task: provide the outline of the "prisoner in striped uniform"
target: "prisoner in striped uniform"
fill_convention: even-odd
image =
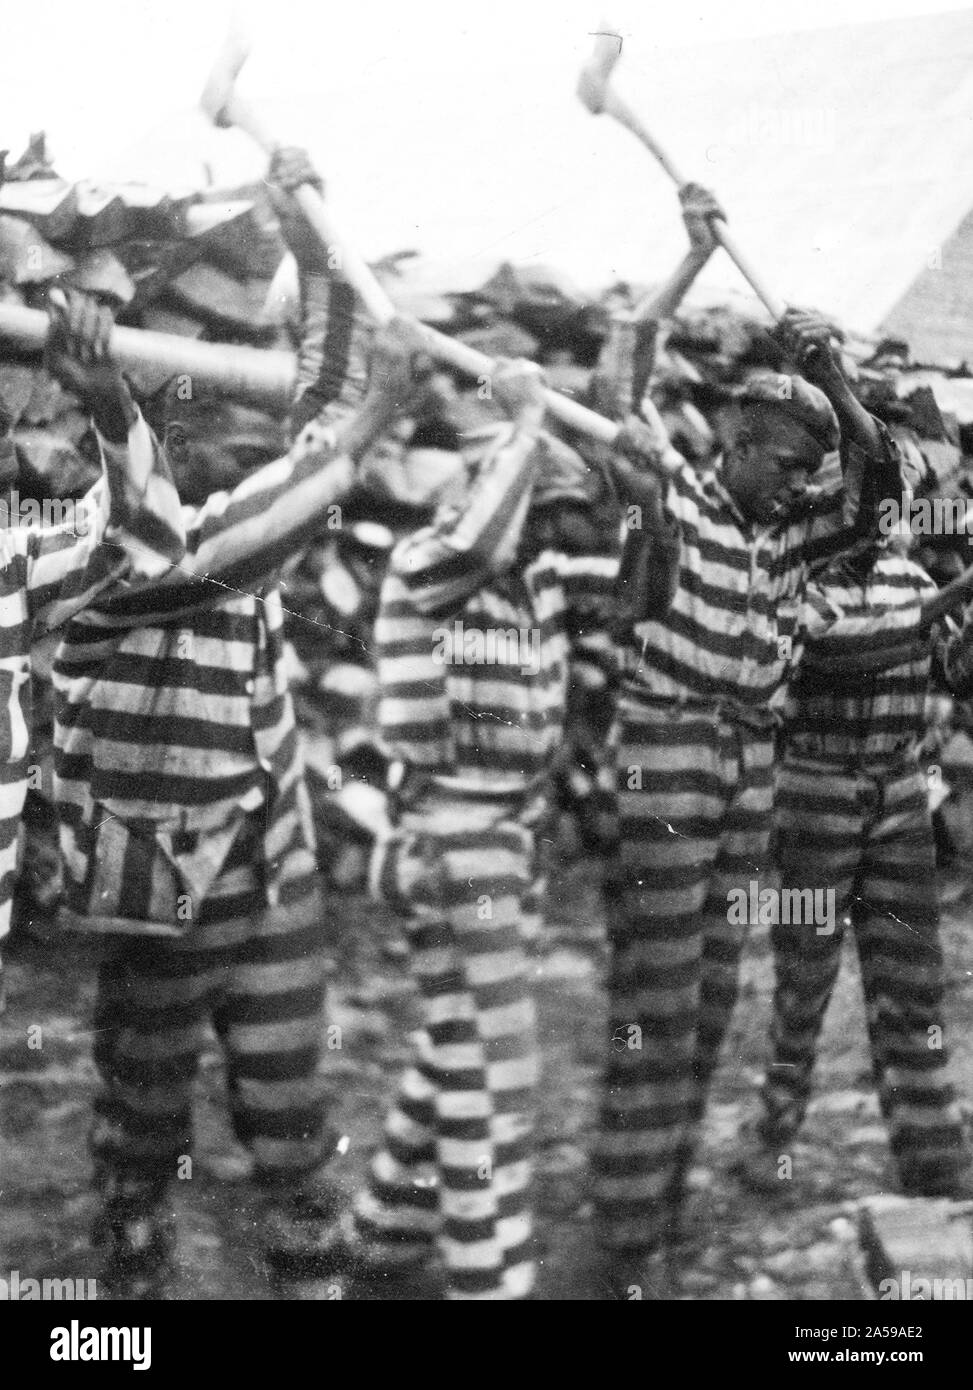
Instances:
[[[9,932],[13,889],[16,877],[18,828],[27,793],[30,704],[31,644],[42,632],[56,629],[110,588],[122,585],[127,578],[163,572],[184,553],[178,499],[166,465],[146,447],[145,427],[106,355],[111,316],[85,295],[54,292],[49,307],[48,369],[69,389],[81,393],[94,382],[99,390],[91,396],[92,416],[102,460],[102,476],[63,523],[52,526],[10,524],[0,530],[0,828],[0,947]],[[0,461],[14,477],[18,466],[7,419],[0,417]],[[92,355],[91,369],[82,366],[81,352]]]
[[[452,1299],[515,1299],[529,1296],[535,1276],[530,1194],[538,1053],[523,926],[523,906],[531,882],[532,834],[551,757],[561,741],[569,682],[583,667],[590,699],[610,698],[613,656],[607,633],[617,561],[609,556],[566,552],[559,529],[569,505],[586,501],[583,466],[539,431],[544,400],[529,376],[495,377],[492,390],[515,415],[515,425],[496,439],[464,504],[446,508],[434,524],[398,546],[384,586],[376,632],[382,695],[380,717],[383,734],[405,766],[398,827],[373,865],[375,886],[407,911],[413,970],[421,990],[424,1022],[418,1057],[403,1081],[356,1215],[365,1268],[388,1272],[413,1268],[438,1248]],[[663,567],[679,540],[660,534],[658,560]]]
[[[593,1169],[601,1238],[615,1260],[639,1261],[674,1237],[709,1082],[735,1000],[743,928],[728,922],[727,891],[748,883],[767,865],[771,825],[775,717],[799,652],[798,618],[810,563],[846,546],[882,494],[899,495],[898,462],[894,444],[854,400],[832,350],[829,328],[794,310],[785,327],[797,361],[813,350],[815,358],[806,368],[822,389],[797,376],[756,376],[741,401],[733,441],[715,473],[701,478],[686,466],[674,477],[668,503],[682,525],[683,547],[676,597],[666,618],[637,623],[633,642],[622,649],[623,675],[616,737],[620,840],[606,875],[606,906],[613,957],[610,969],[610,1052]],[[835,491],[807,486],[839,444],[839,420],[846,487]]]
[[[831,893],[827,928],[805,921],[771,926],[776,978],[771,1036],[772,1056],[762,1093],[765,1113],[758,1129],[765,1150],[754,1155],[744,1170],[765,1187],[776,1177],[778,1156],[798,1132],[809,1102],[817,1038],[839,971],[846,917],[850,916],[860,965],[875,1080],[902,1189],[928,1195],[953,1193],[968,1160],[959,1112],[947,1074],[947,1049],[943,1044],[943,963],[935,871],[935,851],[925,775],[917,760],[930,670],[929,639],[915,636],[923,602],[937,587],[921,567],[893,551],[877,550],[829,566],[809,591],[808,636],[801,667],[789,693],[785,714],[785,752],[778,778],[776,816],[781,889]]]
[[[150,1293],[164,1276],[172,1237],[164,1206],[166,1188],[190,1149],[192,1084],[206,1027],[212,1021],[226,1049],[233,1127],[253,1155],[256,1179],[265,1197],[264,1245],[274,1274],[289,1282],[325,1276],[336,1264],[341,1229],[336,1197],[318,1173],[332,1149],[319,1071],[324,990],[323,919],[316,877],[313,833],[283,655],[281,595],[272,574],[286,557],[306,544],[353,482],[354,463],[396,416],[396,402],[411,399],[417,337],[397,323],[384,331],[375,345],[372,384],[356,414],[337,427],[308,426],[289,456],[259,470],[236,489],[185,510],[187,556],[161,580],[101,605],[69,627],[57,659],[56,774],[70,920],[80,929],[103,934],[113,946],[99,973],[97,1062],[101,1081],[91,1145],[104,1208],[98,1225],[108,1244],[107,1277],[134,1295]]]

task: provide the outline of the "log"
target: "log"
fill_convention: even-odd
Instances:
[[[272,337],[274,333],[263,313],[267,289],[265,282],[258,280],[239,281],[207,262],[196,262],[166,286],[165,297],[173,306],[215,328],[243,334],[252,339]]]
[[[8,182],[0,186],[0,213],[23,218],[33,223],[47,240],[57,242],[69,237],[76,221],[78,197],[73,186],[58,178],[34,179],[23,182]]]
[[[12,285],[39,284],[58,277],[71,269],[72,260],[53,247],[29,221],[0,214],[0,279]]]

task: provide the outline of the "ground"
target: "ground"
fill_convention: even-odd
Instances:
[[[814,1102],[800,1143],[794,1147],[794,1175],[771,1197],[749,1194],[731,1172],[739,1126],[754,1113],[756,1088],[763,1068],[772,973],[765,934],[752,938],[744,964],[741,995],[708,1112],[704,1146],[691,1177],[690,1244],[665,1284],[610,1293],[592,1255],[586,1162],[607,1043],[602,985],[605,955],[593,864],[581,863],[555,874],[547,927],[534,959],[545,1049],[537,1192],[541,1298],[580,1300],[658,1295],[694,1299],[873,1299],[859,1244],[855,1202],[869,1194],[894,1191],[889,1154],[870,1076],[859,978],[849,945],[822,1043]],[[98,1264],[87,1240],[94,1204],[89,1190],[86,1132],[95,1079],[91,1056],[92,956],[63,942],[19,944],[8,967],[8,1006],[0,1031],[0,1274],[17,1269],[22,1277],[97,1277]],[[333,970],[329,1022],[341,1025],[341,1048],[327,1053],[326,1063],[336,1122],[347,1141],[335,1172],[349,1190],[361,1179],[417,1012],[396,919],[369,913],[357,899],[341,897],[330,905]],[[246,1158],[229,1133],[223,1101],[221,1063],[215,1041],[203,1059],[198,1086],[196,1154],[191,1179],[172,1185],[179,1230],[179,1265],[169,1296],[181,1299],[271,1299],[258,1259]],[[973,1096],[973,968],[970,952],[973,906],[955,880],[945,912],[944,937],[948,966],[947,1015],[954,1070],[970,1115]]]

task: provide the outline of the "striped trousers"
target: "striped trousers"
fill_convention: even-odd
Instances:
[[[127,1218],[150,1214],[163,1203],[169,1181],[191,1172],[193,1082],[209,1025],[215,1030],[225,1056],[231,1119],[235,1133],[254,1157],[255,1179],[265,1199],[267,1243],[286,1257],[314,1254],[333,1238],[331,1220],[315,1208],[316,1173],[331,1152],[334,1136],[327,1131],[323,1078],[319,1076],[325,988],[321,906],[314,879],[308,878],[306,895],[277,910],[266,909],[262,882],[263,818],[253,815],[245,820],[185,939],[118,937],[99,969],[94,1019],[94,1059],[100,1080],[91,1140],[96,1180],[108,1215]]]
[[[355,1214],[362,1263],[386,1274],[414,1268],[438,1250],[447,1275],[447,1296],[453,1300],[526,1298],[534,1282],[530,1190],[538,1063],[535,1010],[526,960],[523,906],[532,884],[533,837],[509,802],[433,792],[402,817],[399,844],[387,870],[397,886],[386,894],[408,903],[411,968],[420,990],[423,1019],[415,1060],[404,1075]]]
[[[762,1138],[773,1147],[788,1142],[802,1123],[809,1100],[817,1039],[839,970],[845,919],[850,914],[860,964],[874,1074],[902,1187],[919,1192],[945,1190],[966,1162],[961,1120],[947,1076],[947,1050],[943,1044],[943,962],[940,942],[934,846],[925,779],[912,755],[879,766],[853,766],[789,754],[780,768],[777,797],[778,859],[783,887],[833,890],[835,906],[835,932],[819,933],[815,926],[779,925],[771,929],[776,978],[771,1036],[772,1061],[763,1090]]]
[[[605,893],[610,945],[608,1066],[593,1161],[595,1194],[602,1244],[617,1251],[643,1252],[665,1238],[680,1204],[683,1178],[695,1148],[708,1087],[736,998],[739,960],[746,928],[729,922],[728,893],[755,880],[767,864],[772,820],[773,739],[769,729],[749,726],[725,710],[643,702],[627,692],[620,702],[616,734],[619,843],[606,872]]]

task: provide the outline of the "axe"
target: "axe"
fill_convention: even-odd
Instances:
[[[630,131],[647,149],[679,188],[688,183],[683,174],[637,115],[612,87],[611,76],[621,53],[622,39],[604,24],[596,39],[592,56],[583,68],[578,81],[577,93],[584,106],[593,114],[607,113]],[[786,307],[763,283],[720,219],[713,219],[711,224],[714,235],[763,303],[775,321],[782,317]]]
[[[230,33],[200,97],[203,110],[218,127],[234,126],[251,136],[269,157],[282,147],[280,141],[236,87],[236,80],[249,52],[249,45],[240,34]],[[356,291],[370,316],[382,325],[397,315],[395,306],[364,260],[343,236],[326,204],[314,188],[305,184],[294,195],[308,221],[346,282]],[[570,428],[601,443],[612,444],[620,426],[555,391],[545,392],[549,412]],[[419,324],[427,349],[433,357],[474,378],[487,377],[495,370],[493,360],[473,348]],[[661,419],[649,421],[662,429]],[[649,414],[650,402],[644,407]]]

